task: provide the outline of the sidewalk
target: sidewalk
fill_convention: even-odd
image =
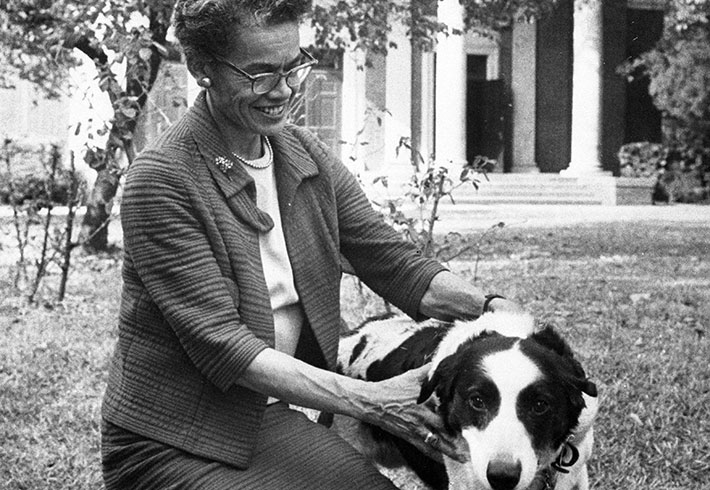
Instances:
[[[671,205],[617,206],[585,205],[506,205],[447,204],[440,208],[440,221],[435,227],[436,232],[444,233],[452,231],[462,232],[489,228],[500,222],[505,223],[506,227],[524,228],[529,227],[553,227],[580,224],[619,222],[656,222],[685,223],[690,225],[707,227],[710,244],[710,205],[675,204]]]
[[[489,228],[503,221],[507,227],[551,227],[581,224],[619,222],[656,222],[685,223],[690,225],[707,227],[710,241],[710,205],[675,204],[671,205],[617,206],[587,205],[522,204],[441,204],[439,210],[440,221],[436,225],[435,231],[442,233],[451,231],[464,232],[468,230],[479,230]],[[8,206],[0,206],[0,217],[10,218],[13,210]],[[60,216],[66,213],[66,208],[58,207],[53,210],[53,214]],[[115,219],[119,210],[119,206],[114,206],[113,212]],[[81,207],[76,214],[82,217],[85,210]],[[119,224],[116,218],[112,224],[112,228]]]

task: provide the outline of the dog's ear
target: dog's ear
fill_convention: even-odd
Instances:
[[[428,399],[434,392],[441,398],[443,397],[450,398],[456,375],[456,366],[459,357],[457,353],[443,359],[437,366],[433,374],[422,383],[420,394],[416,403],[422,403]]]
[[[574,354],[568,343],[558,334],[550,324],[544,326],[541,330],[532,335],[531,339],[546,348],[551,350],[563,358],[570,364],[573,374],[573,384],[580,390],[590,396],[596,397],[598,392],[595,384],[588,379],[582,366],[574,356]]]
[[[580,363],[575,359],[573,351],[567,343],[554,329],[551,325],[545,325],[542,330],[534,333],[531,337],[531,339],[540,345],[554,352],[558,355],[571,362],[572,364],[574,374],[579,377],[586,378],[585,373]]]
[[[531,339],[543,346],[553,351],[559,355],[565,357],[574,357],[571,349],[565,340],[557,333],[552,325],[546,324],[531,336]]]
[[[436,371],[431,376],[427,377],[423,383],[422,382],[420,393],[416,403],[420,404],[424,402],[429,399],[434,392],[439,381],[439,376]]]
[[[586,378],[579,380],[578,381],[578,386],[581,391],[588,395],[592,397],[598,397],[598,391],[595,383]]]

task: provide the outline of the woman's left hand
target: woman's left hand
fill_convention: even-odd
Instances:
[[[389,379],[375,383],[372,390],[376,395],[369,400],[370,407],[361,419],[407,441],[435,460],[442,461],[442,454],[459,461],[469,460],[467,444],[461,439],[454,437],[445,430],[442,419],[428,403],[417,403],[421,385],[429,373],[430,365],[426,365]]]
[[[486,311],[495,312],[500,312],[521,313],[524,311],[521,306],[517,303],[502,297],[496,297],[489,302],[487,306]]]

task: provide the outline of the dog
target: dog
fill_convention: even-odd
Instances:
[[[373,381],[383,380],[429,363],[431,368],[421,390],[418,402],[434,401],[447,431],[468,446],[470,458],[463,463],[444,456],[444,465],[430,458],[410,444],[375,427],[366,427],[371,435],[369,444],[387,444],[398,451],[402,460],[427,484],[437,490],[521,490],[531,488],[554,488],[560,490],[588,490],[587,461],[592,453],[594,420],[598,410],[597,388],[587,377],[568,344],[551,326],[537,326],[531,316],[522,313],[488,312],[476,320],[448,323],[431,320],[419,323],[402,316],[365,323],[341,340],[338,359],[338,372],[351,377]],[[380,447],[377,461],[387,466]]]

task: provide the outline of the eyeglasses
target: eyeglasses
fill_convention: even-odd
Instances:
[[[251,87],[254,94],[261,95],[269,92],[275,88],[280,82],[283,77],[286,81],[287,86],[293,89],[297,88],[303,83],[310,73],[312,67],[318,63],[314,57],[304,49],[300,47],[300,51],[308,60],[308,61],[285,72],[271,72],[252,75],[239,68],[229,61],[218,55],[214,54],[212,55],[215,60],[225,65],[251,81]]]

